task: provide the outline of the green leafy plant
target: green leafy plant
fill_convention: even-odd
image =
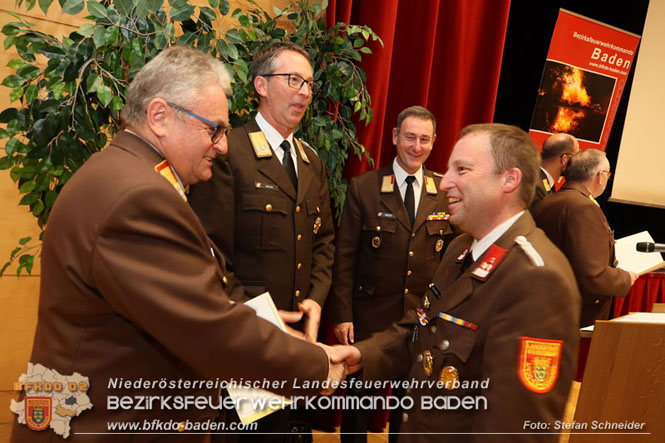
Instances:
[[[168,7],[163,0],[116,0],[110,1],[58,0],[63,12],[75,15],[87,8],[86,22],[76,31],[60,39],[35,30],[33,25],[14,13],[8,13],[16,19],[3,27],[5,50],[15,47],[19,57],[11,60],[8,65],[14,72],[1,82],[9,89],[13,106],[0,112],[0,139],[6,139],[5,154],[0,160],[0,169],[8,169],[22,196],[19,205],[28,205],[42,231],[39,239],[22,238],[0,273],[15,261],[19,262],[17,274],[31,271],[51,209],[62,187],[91,154],[103,148],[118,129],[119,113],[123,107],[126,88],[140,68],[165,47],[172,45],[193,46],[222,60],[234,75],[231,102],[231,125],[242,125],[252,117],[258,105],[250,80],[249,69],[252,55],[273,41],[293,41],[304,47],[314,60],[314,79],[319,87],[297,133],[314,148],[327,166],[332,200],[339,218],[346,191],[343,169],[350,153],[371,160],[363,145],[358,142],[353,119],[368,124],[372,117],[365,73],[357,64],[364,54],[372,54],[366,43],[370,40],[382,42],[369,27],[338,23],[327,30],[324,17],[327,0],[321,2],[300,0],[282,10],[273,7],[272,15],[250,0],[247,8],[230,11],[228,0],[208,0],[208,6],[194,6],[187,0],[168,0]],[[46,13],[54,0],[38,0],[39,7]],[[36,0],[17,0],[29,10],[36,6]]]

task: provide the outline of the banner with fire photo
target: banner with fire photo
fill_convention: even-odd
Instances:
[[[552,133],[568,133],[578,138],[581,149],[590,148],[605,150],[611,129],[626,81],[633,64],[634,56],[640,40],[639,36],[560,8],[544,69],[529,132],[539,149],[544,141]]]

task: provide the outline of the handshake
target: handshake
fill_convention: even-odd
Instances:
[[[320,320],[321,308],[318,304],[312,300],[307,299],[298,305],[298,311],[294,312],[283,311],[279,310],[279,314],[282,320],[287,326],[287,332],[296,337],[312,342],[324,349],[328,357],[329,366],[327,379],[329,388],[322,392],[323,395],[331,395],[339,384],[347,375],[355,373],[362,368],[362,357],[359,349],[354,346],[348,345],[341,345],[329,346],[315,342]],[[299,321],[304,318],[304,332],[301,332],[288,326],[288,325]]]
[[[336,345],[331,347],[321,343],[315,343],[319,346],[322,347],[328,356],[329,366],[327,379],[329,388],[320,393],[324,395],[330,395],[334,393],[339,384],[347,375],[352,374],[358,371],[362,368],[362,355],[357,347],[349,345]]]

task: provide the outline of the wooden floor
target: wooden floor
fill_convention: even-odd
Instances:
[[[573,382],[573,384],[564,414],[563,421],[566,422],[572,422],[573,420],[581,383],[577,382]],[[336,428],[335,433],[326,433],[315,430],[313,437],[314,443],[340,443],[339,428]],[[388,443],[388,435],[385,433],[376,433],[368,432],[368,443]],[[560,437],[559,443],[568,443],[569,437],[569,433],[563,433]],[[386,428],[383,432],[387,432]]]

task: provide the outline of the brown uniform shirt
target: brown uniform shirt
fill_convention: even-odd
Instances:
[[[326,354],[316,346],[291,337],[257,316],[249,307],[230,303],[223,286],[224,275],[211,251],[212,244],[195,214],[169,182],[155,171],[154,166],[162,161],[157,152],[137,137],[122,131],[105,150],[92,156],[69,181],[59,196],[49,220],[44,239],[38,322],[31,360],[67,376],[75,372],[89,378],[88,396],[94,406],[72,419],[69,441],[145,441],[156,436],[76,434],[82,432],[107,433],[107,422],[122,421],[143,423],[154,419],[199,422],[214,419],[220,411],[210,408],[200,409],[166,410],[159,401],[154,408],[107,409],[107,396],[209,396],[214,406],[219,402],[220,387],[192,389],[180,388],[109,387],[110,378],[134,381],[222,380],[302,379],[324,380],[328,366]],[[12,438],[14,442],[62,440],[51,430],[36,432],[15,422]],[[187,441],[207,441],[208,436],[188,434]],[[284,393],[291,393],[293,382],[284,385]]]
[[[418,209],[413,228],[409,220],[397,183],[382,190],[384,180],[394,179],[393,170],[392,166],[371,171],[352,179],[349,185],[341,224],[337,234],[332,298],[330,306],[332,320],[336,323],[353,321],[355,337],[359,340],[369,337],[372,333],[385,329],[415,307],[427,288],[441,259],[443,249],[453,234],[447,218],[447,198],[445,193],[438,191],[439,177],[435,177],[431,171],[425,170],[424,175],[431,184],[429,191],[423,181]]]
[[[582,298],[582,313],[580,327],[594,324],[595,320],[608,318],[612,296],[625,297],[631,288],[630,273],[615,267],[614,237],[607,220],[599,206],[589,198],[590,193],[583,185],[567,182],[558,192],[544,199],[535,217],[537,224],[562,251],[569,260],[574,271]]]
[[[525,421],[553,423],[562,417],[573,376],[577,355],[580,299],[569,262],[536,226],[527,210],[489,250],[460,275],[465,251],[473,241],[467,233],[451,241],[433,280],[440,292],[439,298],[430,290],[419,306],[430,321],[424,327],[413,311],[392,327],[357,345],[363,356],[364,378],[368,380],[385,379],[408,375],[407,381],[421,382],[446,380],[453,389],[426,385],[406,393],[414,398],[414,407],[406,412],[400,441],[475,441],[479,442],[558,441],[557,435],[502,435],[484,435],[480,433],[523,432]],[[440,407],[448,395],[460,399],[469,397],[475,406],[469,409],[458,406],[445,409]],[[474,435],[408,435],[408,433],[479,433]],[[427,396],[439,398],[439,407],[427,408]],[[516,242],[523,241],[522,236],[536,252],[530,254]],[[457,319],[438,318],[439,313],[450,315]],[[528,340],[537,347],[524,348]],[[474,400],[479,396],[486,398],[486,407],[482,400]],[[455,389],[454,380],[464,383]],[[488,379],[487,388],[479,384]]]
[[[218,157],[213,167],[213,179],[193,186],[190,193],[190,202],[211,238],[230,260],[237,277],[242,281],[250,298],[269,290],[278,309],[294,310],[298,302],[309,297],[323,306],[330,287],[333,261],[333,226],[325,167],[313,150],[303,144],[305,159],[297,147],[298,190],[294,188],[284,168],[268,145],[265,157],[257,155],[248,135],[261,130],[253,119],[247,124],[230,132],[228,141],[229,151],[226,158]]]

